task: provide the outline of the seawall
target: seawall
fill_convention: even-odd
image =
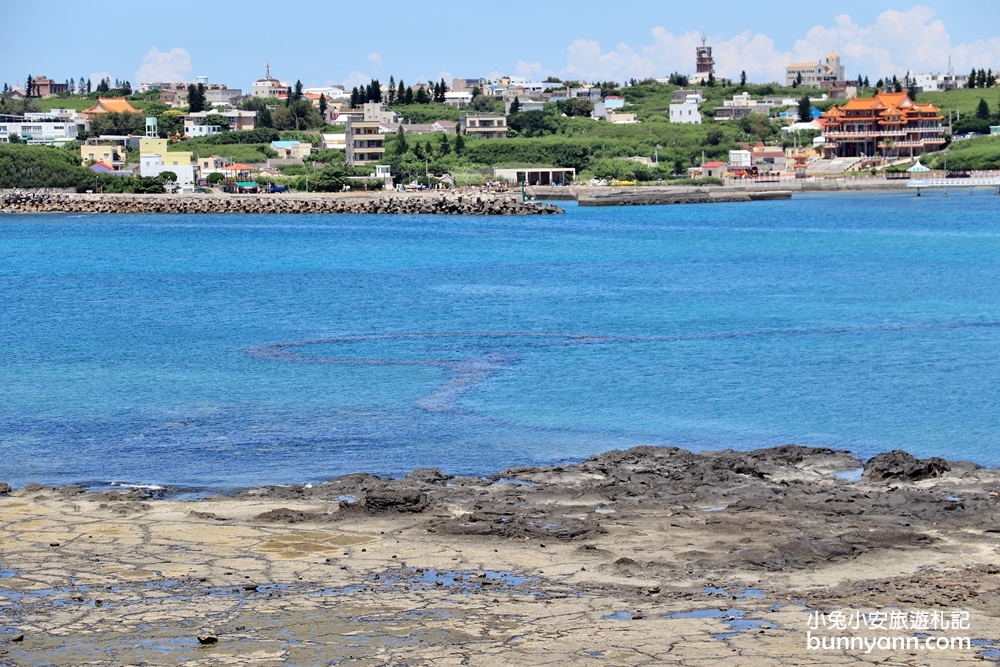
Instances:
[[[791,199],[791,192],[786,190],[756,191],[751,192],[701,188],[663,188],[649,187],[624,190],[614,190],[601,192],[580,193],[578,200],[580,206],[605,206],[716,203],[725,203],[746,202],[762,200]]]
[[[552,204],[523,203],[514,195],[478,194],[445,195],[434,193],[405,194],[391,193],[325,194],[291,195],[286,194],[264,195],[178,195],[156,194],[85,194],[22,190],[0,191],[0,213],[162,213],[185,214],[225,213],[261,214],[290,213],[333,214],[339,213],[374,214],[516,215],[553,214],[565,212]]]

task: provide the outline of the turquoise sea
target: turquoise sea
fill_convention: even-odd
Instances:
[[[567,208],[567,215],[530,217],[48,215],[0,217],[0,482],[162,484],[191,489],[230,489],[266,483],[308,482],[359,470],[395,476],[425,465],[456,473],[488,473],[515,465],[577,460],[608,449],[644,444],[744,449],[792,442],[849,449],[863,458],[891,448],[1000,465],[1000,196],[932,195],[801,195],[790,201],[662,207]]]

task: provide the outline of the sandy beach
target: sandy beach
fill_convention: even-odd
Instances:
[[[879,455],[864,465],[845,452],[791,446],[750,452],[691,453],[669,447],[609,452],[573,466],[509,469],[490,478],[452,478],[427,468],[396,481],[358,473],[322,484],[263,488],[189,501],[160,498],[161,490],[87,491],[82,488],[26,486],[0,495],[0,664],[7,665],[855,665],[978,665],[998,658],[990,643],[1000,641],[1000,473],[971,464],[917,459],[901,452]],[[967,637],[972,644],[953,649],[827,650],[807,647],[808,637],[867,637]],[[860,629],[808,625],[837,612],[865,614]],[[963,620],[962,629],[936,630],[914,625],[922,612]],[[911,619],[905,627],[865,628],[869,620],[896,611]]]

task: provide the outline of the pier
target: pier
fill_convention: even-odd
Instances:
[[[918,197],[923,189],[961,189],[990,188],[996,188],[998,196],[1000,193],[1000,177],[973,178],[936,178],[912,180],[907,185],[908,188],[916,189]]]

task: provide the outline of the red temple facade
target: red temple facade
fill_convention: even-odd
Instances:
[[[835,107],[822,115],[825,122],[823,149],[826,157],[873,157],[877,155],[888,157],[903,155],[913,156],[938,150],[945,144],[944,129],[941,124],[942,117],[938,108],[930,104],[921,104],[913,102],[906,93],[879,93],[873,98],[853,98],[843,106]]]

